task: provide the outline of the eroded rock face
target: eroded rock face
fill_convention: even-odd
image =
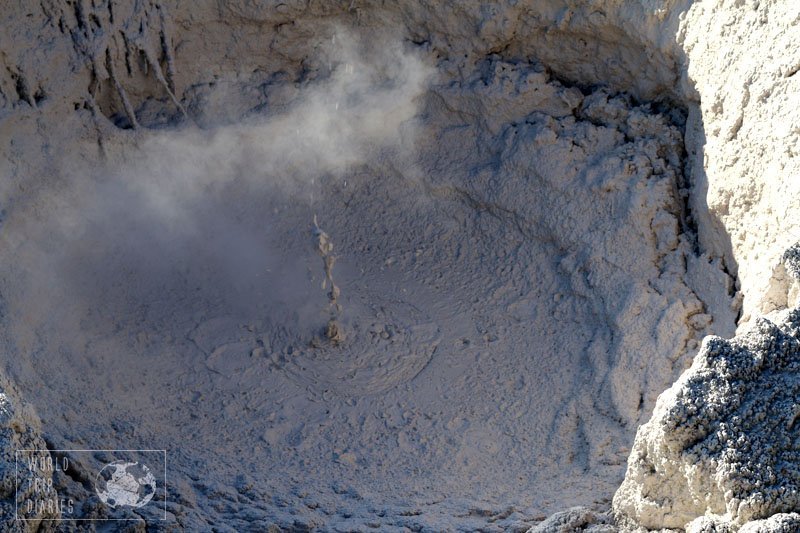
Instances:
[[[795,279],[800,279],[800,244],[796,244],[790,248],[784,253],[783,262],[786,269]]]
[[[0,528],[4,531],[52,531],[58,514],[52,505],[57,497],[52,485],[52,470],[46,467],[49,456],[46,444],[37,430],[37,424],[25,410],[17,407],[3,389],[0,389],[0,518]],[[27,468],[28,459],[32,460],[32,468]],[[34,452],[29,450],[42,450],[42,452]],[[38,467],[45,464],[45,468]]]
[[[617,530],[614,526],[610,517],[606,515],[598,513],[584,507],[576,507],[554,514],[539,524],[529,529],[527,533],[562,533],[572,531],[582,531],[592,533],[613,533]]]
[[[692,521],[691,531],[717,531],[800,509],[800,436],[798,429],[800,386],[800,307],[756,320],[749,330],[729,341],[713,336],[706,338],[691,368],[659,398],[653,417],[639,429],[629,461],[626,478],[614,499],[614,510],[623,523],[632,523],[648,528],[684,528]],[[796,245],[785,254],[787,270],[796,275]],[[752,531],[783,531],[765,523],[748,525]],[[719,519],[701,518],[705,515],[716,515]]]
[[[796,513],[780,513],[765,519],[755,520],[747,523],[738,529],[739,533],[792,533],[800,530],[800,516]],[[686,533],[729,533],[737,529],[723,518],[716,516],[702,516],[689,523],[686,528]]]

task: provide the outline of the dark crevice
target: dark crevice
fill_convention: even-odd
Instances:
[[[65,451],[59,450],[57,446],[48,438],[44,437],[47,450],[52,458],[54,463],[60,465],[67,464],[67,468],[63,469],[60,467],[54,470],[58,472],[62,472],[76,483],[91,493],[94,489],[91,480],[87,477],[85,473],[76,468],[76,464]]]
[[[89,29],[85,19],[80,0],[75,0],[72,4],[73,9],[76,22],[76,28],[83,31],[86,36],[88,31]]]
[[[16,91],[18,99],[27,103],[32,106],[36,105],[32,97],[26,80],[21,74],[11,71],[10,72],[11,77],[14,82],[15,91]]]
[[[677,174],[676,191],[676,200],[680,206],[679,220],[681,228],[681,232],[685,235],[692,248],[692,252],[697,256],[701,255],[699,239],[699,230],[696,217],[693,211],[691,199],[692,183],[691,185],[689,160],[685,145],[685,136],[686,132],[685,123],[681,130],[684,141],[681,145],[681,151],[680,158],[682,162],[682,167]]]
[[[40,86],[36,91],[33,96],[34,101],[37,106],[39,104],[46,99],[46,94]]]
[[[125,65],[128,76],[132,76],[133,72],[131,62],[130,45],[124,32],[125,31],[120,30],[120,34],[122,38],[123,42],[124,52],[124,57]]]

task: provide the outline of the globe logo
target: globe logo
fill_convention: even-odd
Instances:
[[[156,489],[156,482],[155,477],[147,466],[139,462],[115,461],[106,465],[98,474],[95,481],[95,491],[103,502],[113,508],[125,506],[139,508],[147,504],[154,496]]]

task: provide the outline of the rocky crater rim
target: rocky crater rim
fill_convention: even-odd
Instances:
[[[280,110],[290,103],[298,87],[329,75],[331,39],[342,28],[367,42],[391,36],[418,50],[425,61],[435,67],[438,80],[459,80],[491,56],[510,63],[538,63],[546,67],[554,79],[587,92],[598,85],[633,96],[637,100],[676,110],[685,117],[685,183],[680,184],[686,207],[684,224],[697,235],[696,250],[722,260],[722,267],[735,279],[738,268],[722,224],[709,214],[704,198],[703,131],[699,96],[687,72],[688,62],[683,46],[686,30],[681,26],[691,2],[643,3],[611,2],[601,7],[551,0],[531,4],[513,3],[509,6],[480,8],[467,3],[448,14],[433,6],[399,3],[379,7],[366,2],[297,2],[253,4],[245,1],[224,2],[216,6],[201,4],[191,11],[170,3],[103,2],[96,5],[44,2],[28,6],[31,15],[71,40],[73,50],[68,73],[34,69],[35,56],[8,57],[0,85],[4,98],[35,108],[55,103],[102,116],[120,128],[159,128],[187,121],[202,125],[217,125],[256,112]],[[730,284],[733,297],[738,283]]]

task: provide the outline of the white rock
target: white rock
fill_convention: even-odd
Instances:
[[[729,341],[713,336],[706,338],[692,365],[673,386],[659,397],[652,418],[639,429],[628,463],[628,470],[624,481],[614,498],[614,510],[621,522],[652,528],[685,528],[691,522],[690,530],[708,531],[704,516],[715,515],[736,529],[744,523],[800,509],[800,435],[797,424],[800,411],[800,307],[756,320],[751,328]],[[800,275],[796,268],[797,247],[792,247],[785,256],[789,270]]]

